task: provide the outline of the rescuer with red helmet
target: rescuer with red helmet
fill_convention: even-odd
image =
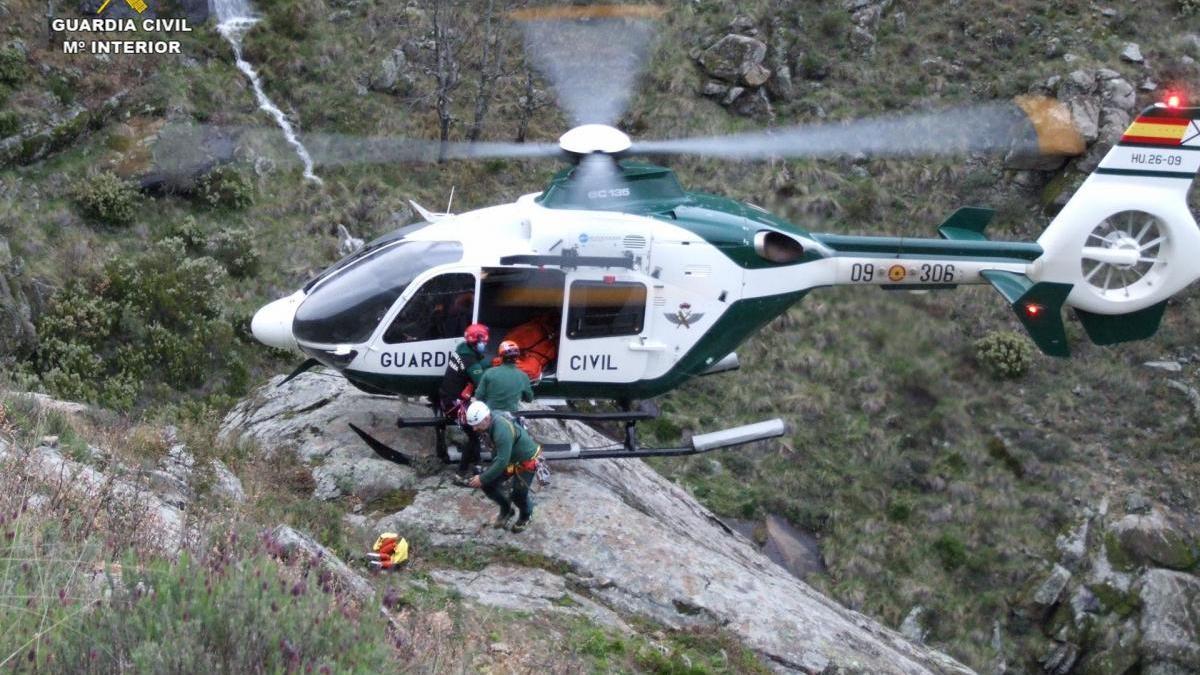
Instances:
[[[506,340],[500,343],[497,353],[503,362],[493,367],[483,374],[476,389],[474,398],[487,404],[489,410],[510,413],[515,412],[519,407],[520,401],[534,401],[534,396],[528,376],[515,365],[521,352],[520,347],[514,342]]]
[[[459,419],[490,363],[484,358],[489,337],[488,326],[474,322],[465,329],[463,342],[457,345],[454,352],[450,355],[439,389],[439,405],[442,413],[455,419],[467,434],[469,443],[462,453],[458,469],[459,475],[465,475],[479,458],[479,436],[468,425],[460,423]]]

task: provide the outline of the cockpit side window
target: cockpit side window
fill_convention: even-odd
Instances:
[[[475,293],[475,275],[467,273],[446,273],[425,282],[400,311],[384,335],[383,341],[390,344],[461,337],[466,328],[472,321]]]
[[[422,272],[432,267],[459,261],[462,256],[462,244],[457,242],[401,241],[388,244],[333,273],[314,287],[297,310],[293,324],[293,333],[299,341],[320,344],[358,343],[368,339],[407,286]]]

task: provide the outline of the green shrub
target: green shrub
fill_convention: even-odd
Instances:
[[[887,509],[887,515],[888,519],[894,522],[901,523],[907,522],[910,518],[912,513],[912,505],[905,501],[898,500],[890,503]]]
[[[103,171],[86,178],[75,185],[74,196],[86,217],[114,226],[122,226],[130,224],[134,219],[138,196],[134,187],[109,171]]]
[[[239,228],[224,228],[210,236],[206,245],[207,252],[224,266],[231,276],[241,278],[254,276],[259,269],[260,257],[258,252],[254,245],[253,237],[249,229]]]
[[[1012,331],[995,331],[976,341],[975,346],[977,362],[998,378],[1018,378],[1026,372],[1031,364],[1033,356],[1033,350],[1029,340],[1022,335]]]
[[[933,551],[944,569],[952,571],[962,566],[967,561],[966,547],[962,540],[950,534],[942,534],[933,544]]]
[[[1200,0],[1179,0],[1179,6],[1181,14],[1190,16],[1200,14]]]
[[[204,203],[213,208],[241,209],[253,204],[254,189],[248,174],[228,164],[214,169],[202,176],[197,185],[196,195]]]
[[[822,80],[829,76],[830,72],[830,65],[826,57],[816,51],[808,51],[802,58],[799,63],[800,67],[800,73],[804,78],[812,80]]]
[[[6,138],[15,134],[20,130],[21,124],[20,118],[15,111],[0,111],[0,138]]]
[[[26,57],[18,50],[12,47],[0,50],[0,83],[18,86],[23,83],[26,76]]]
[[[119,410],[133,407],[148,385],[158,385],[164,392],[212,385],[211,391],[224,386],[227,393],[239,394],[250,381],[231,322],[222,315],[222,301],[226,272],[218,261],[208,257],[187,257],[182,240],[168,237],[138,256],[111,260],[97,280],[72,282],[58,292],[37,324],[41,341],[34,364],[45,386],[61,397],[99,402]]]
[[[194,217],[190,215],[186,215],[179,218],[166,218],[158,223],[156,235],[160,239],[178,239],[186,250],[193,253],[201,250],[205,244],[205,236],[202,228]]]

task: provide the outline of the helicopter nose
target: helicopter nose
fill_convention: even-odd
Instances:
[[[297,350],[297,344],[292,332],[292,324],[296,310],[305,297],[305,293],[301,290],[289,296],[274,301],[260,308],[253,317],[251,324],[251,332],[256,339],[269,346],[287,350]]]

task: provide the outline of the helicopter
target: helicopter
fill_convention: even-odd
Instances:
[[[945,135],[946,114],[921,114],[868,126],[825,124],[717,137],[636,142],[612,124],[628,97],[629,75],[602,93],[607,109],[598,115],[569,81],[574,75],[543,38],[535,52],[555,63],[546,70],[577,123],[554,144],[437,144],[438,158],[559,157],[571,162],[542,189],[505,204],[459,214],[435,213],[414,204],[423,220],[380,237],[318,274],[300,289],[261,308],[252,319],[251,332],[264,345],[301,352],[308,358],[288,379],[318,364],[334,369],[364,392],[396,396],[428,395],[432,401],[449,357],[469,323],[483,323],[501,337],[534,321],[547,326],[553,354],[543,365],[533,390],[545,404],[587,399],[614,401],[618,411],[522,410],[519,416],[625,423],[625,441],[614,448],[545,447],[548,460],[695,454],[780,436],[786,431],[779,419],[693,436],[687,447],[645,448],[637,443],[635,425],[658,414],[651,401],[692,379],[738,369],[737,346],[817,288],[848,285],[898,290],[941,290],[979,284],[995,287],[1041,352],[1058,358],[1070,355],[1062,311],[1072,308],[1092,343],[1103,345],[1148,338],[1157,331],[1168,299],[1200,276],[1192,261],[1200,252],[1200,233],[1186,196],[1200,164],[1200,107],[1184,107],[1177,97],[1145,108],[1036,241],[995,241],[986,235],[991,209],[962,206],[937,227],[938,237],[918,238],[813,233],[745,201],[687,190],[670,168],[632,158],[698,154],[733,159],[829,156],[858,151],[898,154],[971,152],[1023,132],[1038,153],[1077,154],[1083,143],[1057,101],[1027,97],[1012,105],[979,107],[958,139]],[[629,21],[646,19],[645,8],[586,6],[515,16],[529,26],[526,36],[554,34],[553,45],[574,49],[583,34],[614,25],[626,35]],[[370,151],[428,161],[428,145],[377,141]],[[435,427],[439,451],[448,449],[444,430],[454,422],[436,413],[429,418],[399,418],[400,427]],[[381,457],[404,464],[411,459],[350,425]]]

